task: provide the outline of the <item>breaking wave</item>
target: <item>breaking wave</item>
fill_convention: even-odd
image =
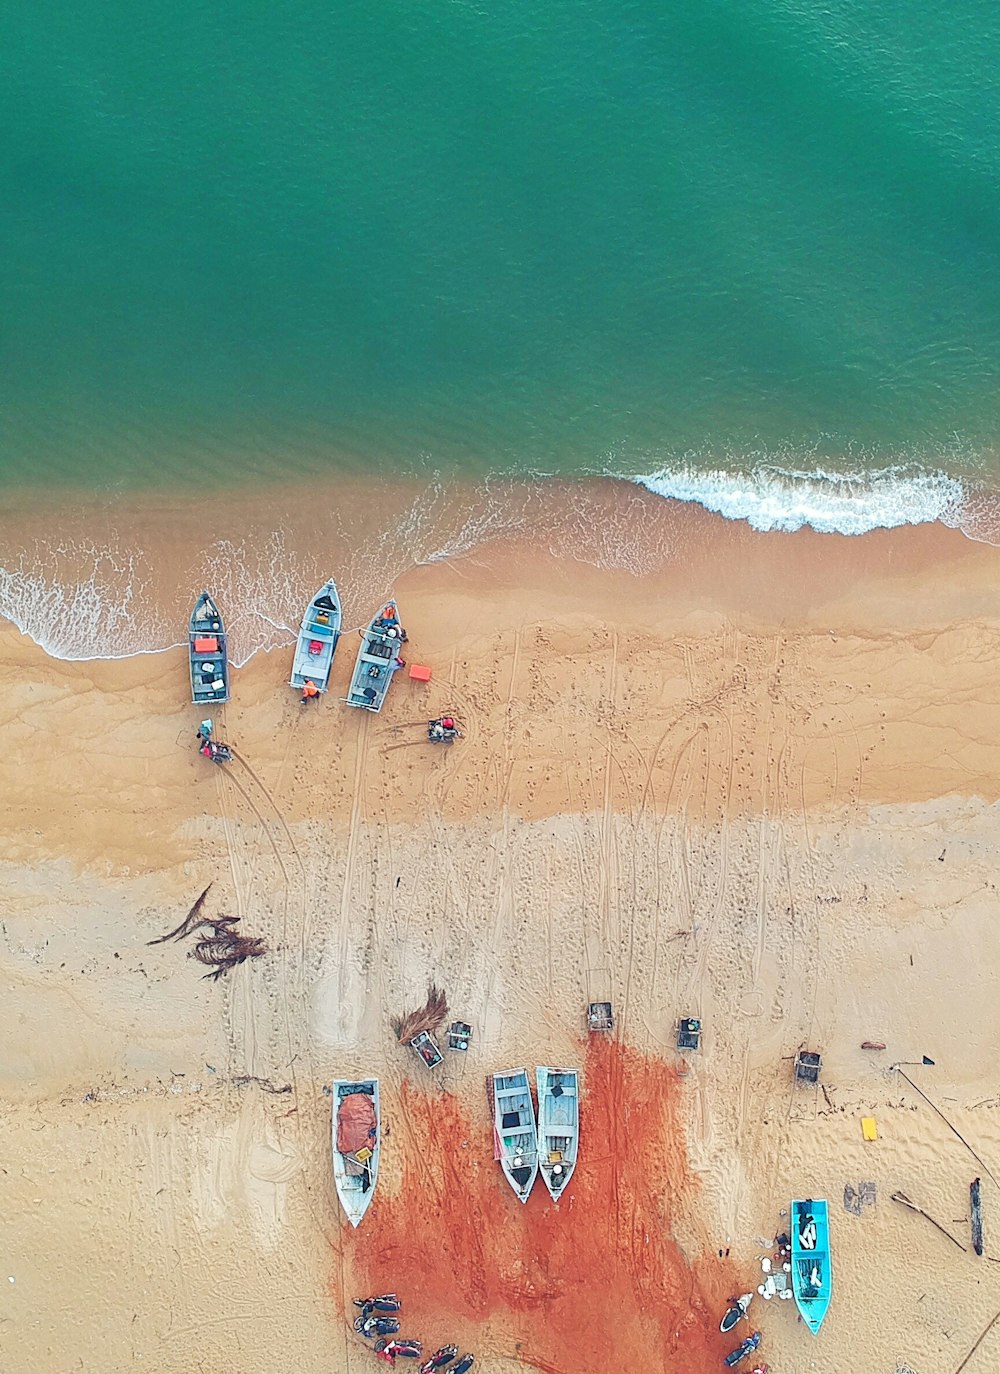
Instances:
[[[820,532],[857,535],[880,529],[938,521],[962,529],[967,493],[961,480],[944,472],[894,466],[875,472],[800,471],[763,464],[745,472],[682,466],[632,478],[654,494],[680,501],[696,503],[728,519],[745,521],[757,531],[797,531],[806,525]]]

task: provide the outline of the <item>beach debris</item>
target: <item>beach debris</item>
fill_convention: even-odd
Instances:
[[[294,1089],[290,1083],[275,1085],[272,1080],[250,1075],[235,1076],[231,1081],[235,1087],[245,1086],[252,1083],[258,1086],[262,1091],[276,1095],[290,1094]]]
[[[205,917],[201,913],[211,886],[211,882],[199,896],[182,923],[169,933],[147,943],[153,945],[169,941],[178,941],[197,931],[208,929],[212,934],[199,939],[191,955],[201,962],[212,966],[212,972],[203,976],[217,980],[224,973],[249,958],[256,958],[268,952],[264,939],[236,934],[234,927],[241,922],[241,916],[221,914],[214,917]]]
[[[967,1247],[925,1211],[914,1203],[903,1193],[898,1190],[891,1195],[891,1199],[925,1218],[963,1252],[967,1254]]]
[[[968,1364],[972,1357],[983,1341],[1000,1319],[1000,1311],[998,1311],[987,1326],[984,1329],[968,1353],[956,1369],[953,1374],[961,1374],[961,1372]]]
[[[445,993],[432,982],[428,988],[427,1000],[422,1007],[401,1016],[393,1017],[390,1023],[400,1043],[411,1045],[414,1040],[425,1032],[432,1036],[443,1024],[449,1012]]]
[[[860,1182],[857,1190],[850,1184],[844,1186],[844,1209],[852,1215],[860,1216],[864,1206],[875,1206],[877,1195],[876,1184],[872,1181]]]
[[[162,936],[146,942],[150,946],[176,939],[180,939],[187,935],[193,927],[199,916],[208,894],[213,884],[210,882],[193,904],[184,920],[173,930]]]
[[[875,1051],[884,1051],[886,1048],[886,1044],[882,1042],[866,1040],[862,1042],[860,1047],[864,1050]]]
[[[900,1075],[928,1104],[962,1143],[991,1180],[1000,1188],[1000,1183],[982,1159],[937,1106],[902,1070],[898,1064],[892,1066]],[[933,1061],[924,1056],[924,1063],[933,1065]]]
[[[267,946],[262,938],[238,935],[224,927],[220,932],[198,941],[191,955],[198,961],[211,966],[211,971],[203,977],[215,980],[247,959],[259,957],[267,953]]]
[[[610,1033],[613,1029],[613,1017],[611,1001],[605,1002],[592,1002],[587,1005],[587,1024],[589,1032],[598,1033]]]
[[[872,1142],[877,1140],[877,1125],[875,1117],[861,1117],[861,1127],[863,1140],[867,1142]]]
[[[977,1256],[982,1256],[984,1251],[981,1200],[981,1180],[977,1177],[970,1185],[971,1217],[971,1231],[973,1248]]]
[[[822,1060],[820,1053],[800,1048],[796,1055],[794,1065],[794,1077],[797,1082],[818,1083]]]

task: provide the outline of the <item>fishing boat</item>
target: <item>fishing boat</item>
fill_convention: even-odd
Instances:
[[[371,1203],[378,1175],[381,1133],[379,1087],[377,1078],[361,1081],[333,1080],[331,1092],[333,1171],[335,1188],[346,1215],[352,1226],[357,1227]]]
[[[577,1160],[579,1137],[579,1076],[576,1070],[539,1066],[536,1070],[538,1109],[538,1151],[541,1176],[554,1202],[558,1202],[573,1173]]]
[[[381,710],[395,671],[404,664],[398,654],[405,637],[394,601],[383,606],[362,633],[362,642],[352,677],[347,701],[350,705],[376,712]]]
[[[304,614],[298,635],[289,684],[300,690],[311,680],[322,693],[327,690],[335,651],[341,629],[341,609],[335,582],[330,578],[311,600]]]
[[[813,1335],[817,1334],[829,1308],[832,1292],[832,1276],[829,1237],[828,1205],[826,1201],[808,1199],[791,1203],[791,1230],[792,1288],[795,1300],[803,1319]]]
[[[215,602],[206,590],[197,599],[189,624],[189,659],[192,695],[192,700],[196,705],[223,704],[229,699],[230,691],[226,636],[222,617]]]
[[[538,1173],[538,1140],[534,1110],[527,1073],[523,1068],[492,1075],[495,1140],[503,1173],[521,1202],[526,1202]]]

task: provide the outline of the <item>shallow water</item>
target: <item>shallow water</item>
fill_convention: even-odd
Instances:
[[[6,310],[0,357],[0,481],[8,488],[66,483],[106,491],[235,484],[315,474],[614,474],[655,476],[654,488],[763,524],[850,528],[954,515],[957,494],[945,479],[993,490],[1000,328],[997,11],[978,0],[939,4],[836,0],[822,9],[771,0],[728,0],[705,7],[514,1],[496,10],[454,0],[394,7],[233,0],[212,9],[184,0],[142,23],[120,0],[70,10],[43,0],[0,19],[3,213],[0,272]]]

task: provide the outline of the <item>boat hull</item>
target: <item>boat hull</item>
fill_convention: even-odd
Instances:
[[[359,1225],[372,1201],[377,1181],[380,1160],[381,1128],[379,1082],[376,1078],[363,1080],[334,1080],[331,1089],[331,1131],[334,1186],[349,1223],[355,1228]],[[351,1157],[343,1155],[338,1148],[338,1125],[340,1108],[345,1098],[358,1093],[371,1099],[374,1110],[376,1135],[366,1172],[355,1173],[348,1162]]]
[[[579,1075],[577,1070],[538,1066],[536,1070],[539,1168],[543,1181],[554,1202],[558,1202],[569,1183],[577,1163],[579,1142]]]
[[[331,578],[316,594],[310,602],[303,617],[297,637],[289,685],[301,691],[307,680],[313,681],[321,693],[328,689],[334,656],[341,631],[342,616],[339,597],[335,583]]]
[[[394,602],[389,604],[374,617],[362,634],[362,640],[346,700],[348,705],[375,712],[380,712],[400,663],[399,652],[402,646],[402,633]],[[391,609],[396,617],[394,621],[387,620],[385,612]]]
[[[521,1203],[527,1201],[538,1174],[538,1150],[537,1125],[527,1072],[522,1068],[494,1074],[492,1088],[495,1136],[502,1172]]]
[[[227,638],[222,617],[216,604],[207,591],[203,591],[198,598],[189,621],[189,667],[192,703],[203,707],[224,704],[230,697],[230,685]]]
[[[799,1312],[812,1334],[817,1334],[828,1311],[832,1295],[832,1273],[830,1249],[828,1205],[825,1200],[793,1200],[791,1207],[791,1238],[792,1290]]]

